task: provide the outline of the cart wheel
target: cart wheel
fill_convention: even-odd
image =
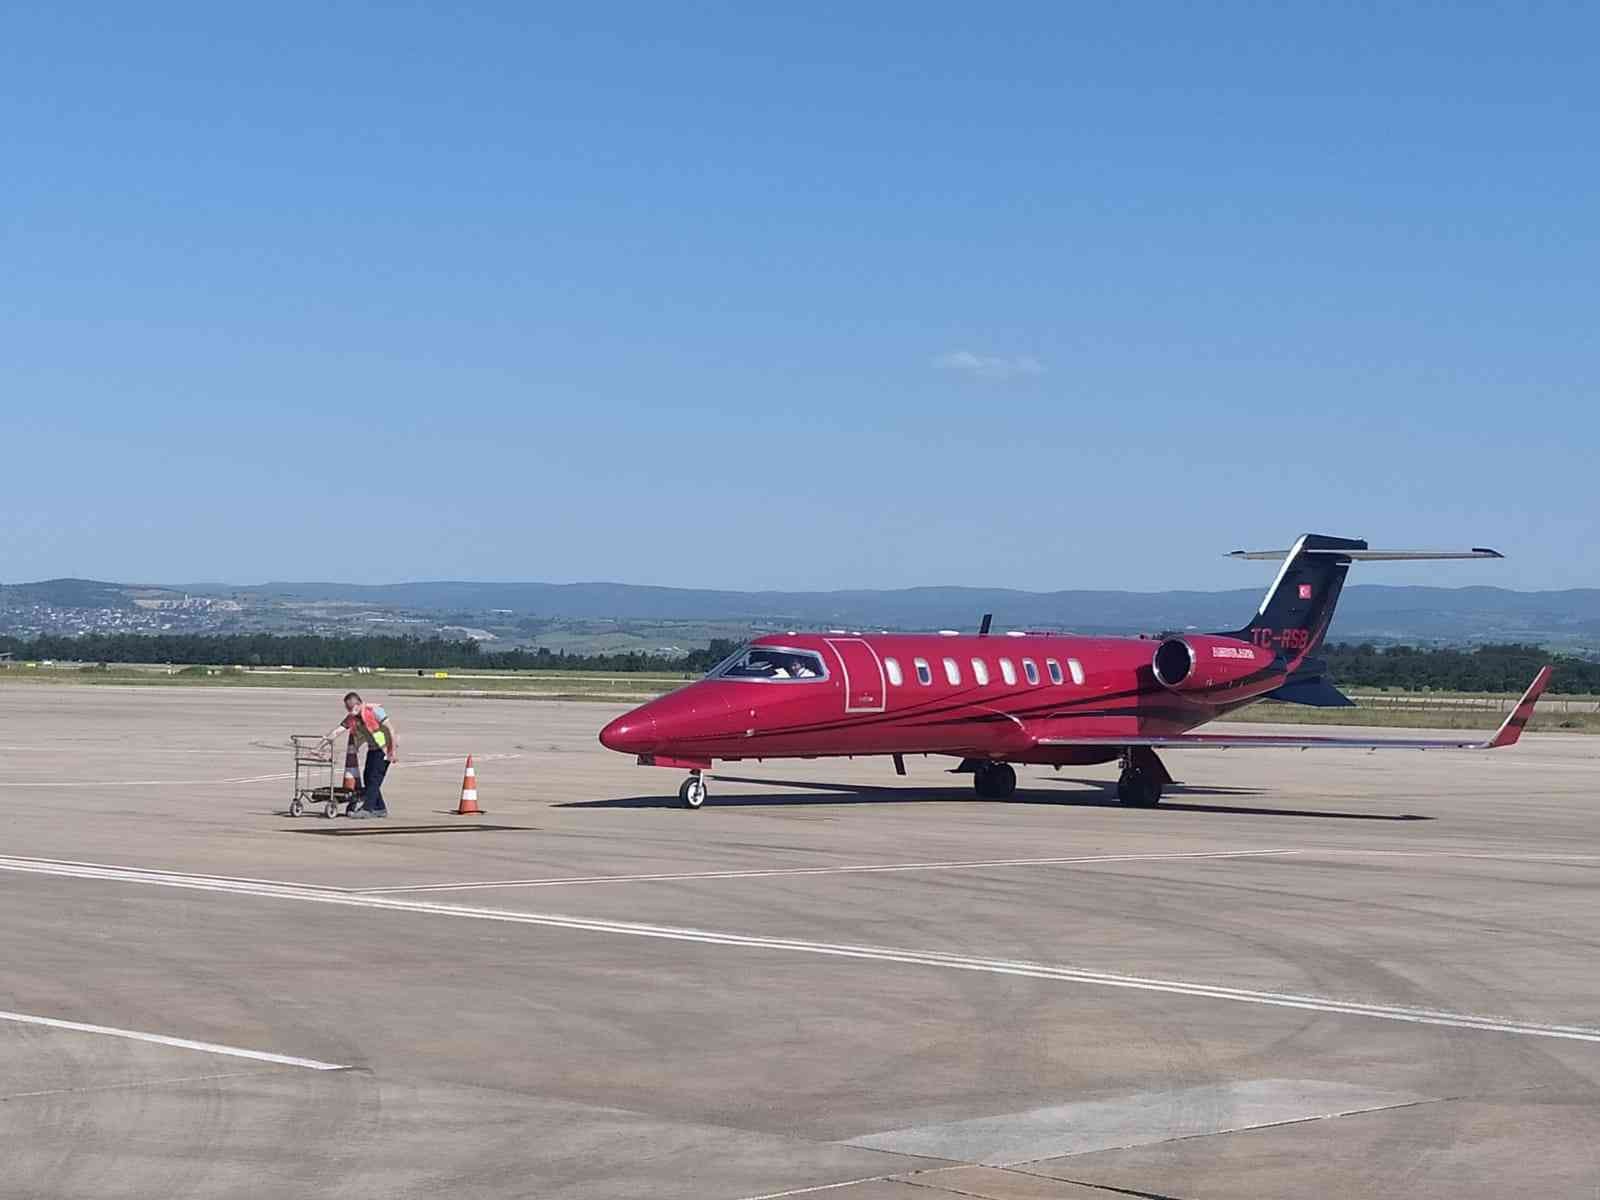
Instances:
[[[302,800],[297,796],[291,800],[289,808],[289,816],[294,817],[298,817],[302,815],[304,811],[304,806]]]
[[[324,804],[323,814],[325,818],[332,819],[338,815],[338,806],[335,800],[330,799]]]

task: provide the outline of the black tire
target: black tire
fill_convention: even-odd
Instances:
[[[704,803],[706,796],[706,789],[703,781],[697,777],[691,776],[680,785],[679,798],[685,807],[694,810],[699,809]]]
[[[1006,799],[1012,797],[1016,791],[1017,779],[1014,768],[1006,763],[998,763],[993,767],[992,782],[992,797],[998,799]]]
[[[1016,787],[1016,775],[1014,770],[1008,763],[981,764],[974,773],[974,788],[978,797],[986,799],[1006,799],[1014,795]]]
[[[1119,802],[1126,806],[1147,808],[1154,807],[1159,803],[1162,789],[1159,781],[1145,771],[1125,771],[1119,778],[1117,791]]]

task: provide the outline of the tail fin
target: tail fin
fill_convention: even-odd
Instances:
[[[1367,541],[1305,533],[1288,552],[1258,552],[1234,551],[1233,558],[1284,558],[1283,566],[1252,621],[1230,635],[1284,655],[1291,671],[1322,644],[1352,560],[1349,552],[1368,551]]]
[[[1465,551],[1370,550],[1366,541],[1305,533],[1288,551],[1233,551],[1230,557],[1253,560],[1284,560],[1276,580],[1269,589],[1254,619],[1241,629],[1226,634],[1282,654],[1289,672],[1295,672],[1324,640],[1350,564],[1355,560],[1392,561],[1458,559],[1495,559],[1504,557],[1494,549],[1476,548]]]

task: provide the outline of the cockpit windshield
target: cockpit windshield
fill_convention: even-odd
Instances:
[[[760,646],[748,647],[731,657],[713,671],[710,677],[775,681],[824,679],[826,674],[820,655],[808,651],[792,650]]]

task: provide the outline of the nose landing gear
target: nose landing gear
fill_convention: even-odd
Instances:
[[[699,809],[703,805],[707,795],[707,790],[704,778],[700,771],[693,771],[680,787],[678,795],[684,806],[692,810]]]

